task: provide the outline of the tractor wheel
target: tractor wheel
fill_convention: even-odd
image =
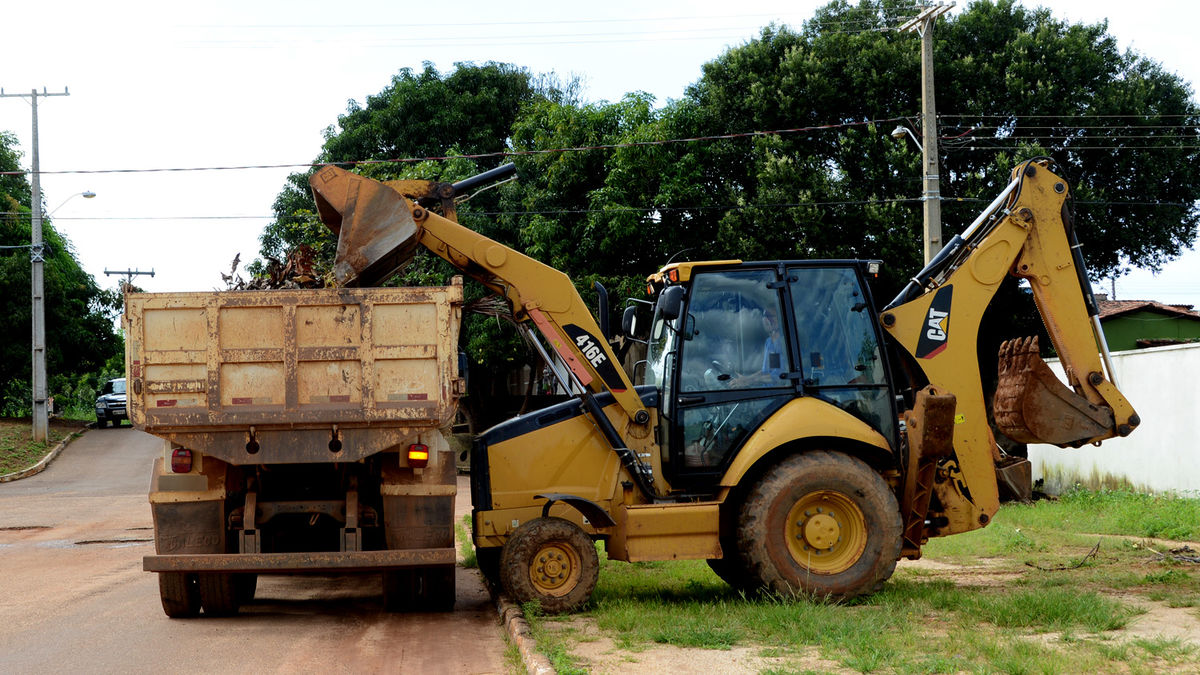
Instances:
[[[199,591],[195,574],[191,574],[179,572],[164,572],[158,574],[160,597],[164,612],[170,618],[190,618],[198,615],[201,607]]]
[[[230,616],[236,614],[239,608],[239,583],[236,575],[227,573],[198,573],[198,582],[201,602],[205,614],[209,616]]]
[[[538,600],[542,611],[548,614],[559,614],[573,611],[587,602],[598,578],[599,560],[593,541],[581,528],[569,521],[559,518],[536,518],[520,526],[510,537],[503,547],[500,562],[500,576],[503,586],[518,603]]]
[[[789,457],[770,469],[750,492],[742,508],[738,526],[738,543],[746,568],[768,589],[782,595],[802,594],[838,600],[878,590],[893,572],[900,552],[902,524],[896,497],[876,472],[859,459],[838,452],[816,451]]]

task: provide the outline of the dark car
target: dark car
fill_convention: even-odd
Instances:
[[[126,378],[117,378],[106,382],[95,404],[97,426],[104,429],[111,421],[114,427],[120,425],[120,420],[128,419],[126,393]]]

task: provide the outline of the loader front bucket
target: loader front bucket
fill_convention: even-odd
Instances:
[[[399,192],[383,184],[333,166],[326,166],[309,179],[320,218],[339,237],[333,273],[340,286],[379,286],[411,260],[419,243],[420,230],[413,220],[410,203]]]
[[[999,352],[999,380],[994,399],[994,416],[998,429],[1007,436],[1020,443],[1047,443],[1062,446],[1078,446],[1098,436],[1111,436],[1114,423],[1112,411],[1106,407],[1096,406],[1064,385],[1040,357],[1037,337],[1012,339],[1001,344]]]

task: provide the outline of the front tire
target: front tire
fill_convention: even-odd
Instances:
[[[578,525],[560,518],[536,518],[520,526],[510,537],[501,551],[500,576],[503,586],[518,603],[538,600],[542,611],[548,614],[558,614],[574,611],[587,602],[598,578],[599,568],[598,554],[590,537]]]
[[[902,523],[896,497],[879,475],[861,460],[839,452],[815,451],[789,457],[770,469],[751,490],[740,514],[737,535],[743,562],[752,575],[773,592],[783,595],[803,593],[817,597],[839,600],[878,590],[894,571],[900,553]]]

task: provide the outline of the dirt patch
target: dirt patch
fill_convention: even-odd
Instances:
[[[598,675],[621,674],[636,671],[653,673],[668,672],[678,675],[709,675],[716,673],[736,675],[758,673],[771,668],[841,674],[858,672],[842,667],[836,662],[820,658],[815,648],[799,653],[790,653],[785,656],[772,656],[768,648],[757,646],[737,646],[727,649],[684,648],[671,645],[656,645],[631,649],[619,646],[612,640],[602,635],[591,618],[575,618],[570,621],[548,624],[547,629],[554,632],[571,633],[568,651],[578,659],[578,666],[587,671]]]
[[[900,560],[897,565],[897,573],[912,572],[924,579],[939,579],[949,581],[957,586],[972,587],[998,587],[1007,585],[1027,572],[1027,569],[1012,567],[1011,562],[995,559],[981,559],[971,565],[944,562],[928,558],[922,558],[917,560]]]
[[[1149,600],[1139,596],[1126,594],[1118,597],[1121,601],[1145,611],[1145,613],[1133,618],[1125,628],[1113,633],[1119,639],[1125,640],[1144,639],[1174,639],[1200,647],[1200,618],[1195,607],[1171,607],[1164,603]]]

